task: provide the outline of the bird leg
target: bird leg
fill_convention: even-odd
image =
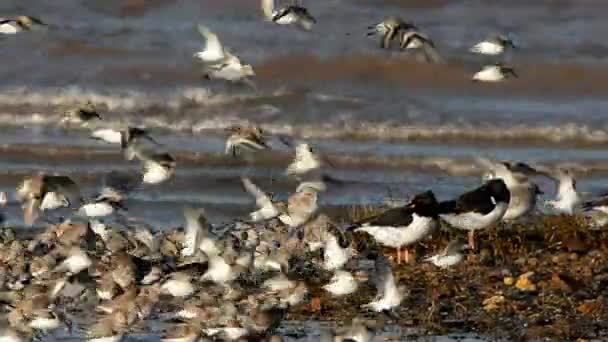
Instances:
[[[408,264],[409,264],[410,260],[409,255],[409,248],[407,247],[405,247],[405,263]]]
[[[475,242],[474,237],[474,231],[472,230],[468,232],[468,243],[470,247],[471,250],[474,251],[476,250]]]

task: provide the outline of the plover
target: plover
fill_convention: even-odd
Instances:
[[[261,4],[264,15],[267,20],[279,25],[296,25],[301,28],[308,31],[312,29],[313,25],[316,23],[316,19],[309,13],[308,9],[304,7],[300,4],[296,4],[284,6],[277,9],[275,7],[275,0],[262,0]]]
[[[158,184],[166,181],[172,177],[175,173],[176,166],[176,162],[173,156],[167,152],[163,152],[165,153],[140,154],[143,169],[142,174],[142,182],[149,184]]]
[[[85,126],[93,120],[102,120],[102,118],[91,101],[87,101],[85,104],[73,109],[67,111],[64,115],[61,121],[62,123],[71,124],[79,124]]]
[[[468,192],[451,201],[440,202],[439,207],[440,217],[449,224],[460,229],[468,230],[469,246],[475,250],[474,231],[486,228],[500,221],[504,215],[508,207],[510,199],[510,193],[505,183],[502,179],[493,179],[488,181],[480,187],[474,190]]]
[[[99,195],[92,201],[81,206],[78,211],[81,215],[88,217],[93,217],[93,218],[109,216],[117,210],[119,209],[126,210],[122,202],[123,198],[117,194],[107,191]]]
[[[176,272],[171,274],[167,280],[163,282],[160,289],[161,289],[163,293],[168,294],[174,297],[188,297],[192,295],[196,290],[192,282],[192,277],[188,274],[180,272]]]
[[[570,215],[578,208],[582,201],[581,197],[577,191],[576,186],[576,181],[571,171],[566,169],[560,169],[547,173],[556,183],[557,192],[556,199],[546,201],[547,205],[552,207],[559,213]]]
[[[358,288],[358,282],[350,272],[342,270],[337,270],[332,277],[329,282],[329,283],[323,286],[323,289],[335,296],[342,296],[351,294],[355,292]]]
[[[417,30],[416,26],[410,23],[406,22],[400,18],[393,16],[389,16],[384,19],[380,22],[376,24],[368,26],[368,31],[367,35],[370,36],[379,34],[383,36],[380,42],[380,46],[385,49],[389,48],[391,42],[397,35],[401,30]]]
[[[375,257],[374,270],[373,274],[371,278],[377,290],[377,294],[372,302],[362,305],[362,308],[370,309],[377,312],[389,311],[390,312],[400,305],[405,295],[406,289],[404,286],[397,286],[391,267],[390,263],[386,257],[378,251]]]
[[[241,180],[246,191],[254,197],[255,197],[256,205],[259,209],[250,213],[249,217],[252,222],[259,222],[271,219],[276,217],[280,214],[279,210],[268,194],[264,192],[252,182],[249,178],[245,177],[241,177]]]
[[[518,76],[515,72],[513,68],[505,66],[500,63],[496,63],[498,64],[484,66],[481,70],[473,75],[472,81],[487,82],[500,82],[512,76],[517,78]]]
[[[352,251],[350,247],[350,240],[346,238],[344,233],[338,229],[331,226],[322,233],[323,247],[323,261],[322,268],[328,271],[335,271],[341,269],[350,259],[352,255]]]
[[[368,325],[365,319],[360,317],[354,317],[351,322],[349,327],[345,331],[340,334],[344,341],[367,342],[372,342],[375,336],[375,333]]]
[[[470,52],[478,54],[489,55],[496,56],[501,54],[505,51],[507,47],[516,48],[512,40],[507,37],[503,35],[496,35],[498,36],[491,37],[476,44],[470,49]]]
[[[13,19],[4,19],[0,20],[0,34],[14,34],[25,31],[29,31],[38,26],[48,26],[39,19],[31,16],[19,16]]]
[[[424,34],[416,30],[410,29],[408,30],[401,30],[400,35],[400,46],[401,50],[408,49],[414,49],[419,50],[423,53],[424,61],[431,63],[437,63],[441,62],[441,58],[438,53],[435,46],[434,42]]]
[[[251,65],[242,63],[238,57],[228,52],[226,52],[227,56],[223,63],[209,66],[206,69],[206,78],[211,79],[217,79],[235,82],[243,82],[255,88],[255,84],[248,78],[255,76],[256,74]]]
[[[438,267],[443,268],[448,268],[457,264],[461,262],[464,257],[462,251],[468,248],[468,245],[458,240],[454,240],[449,242],[447,246],[441,253],[425,258],[424,261],[432,263]]]
[[[538,185],[531,181],[528,177],[543,174],[529,165],[521,162],[514,163],[508,162],[495,162],[485,158],[478,158],[477,162],[487,170],[483,177],[484,180],[495,179],[502,179],[505,183],[510,193],[510,199],[508,208],[503,216],[502,220],[507,221],[513,221],[525,216],[530,213],[536,208],[537,199],[542,193]]]
[[[181,251],[181,256],[186,257],[194,255],[200,251],[201,245],[207,238],[210,226],[207,220],[203,209],[196,209],[189,207],[185,207],[183,210],[186,226],[185,227],[184,239],[183,243],[184,247]]]
[[[290,227],[295,228],[299,227],[309,221],[316,213],[318,209],[318,192],[326,190],[322,182],[304,182],[299,185],[296,193],[293,194],[288,198],[286,211],[282,213],[278,216],[279,220]]]
[[[263,130],[256,126],[251,127],[233,126],[226,129],[226,130],[230,135],[227,140],[226,143],[225,153],[236,157],[241,150],[254,152],[270,148],[266,141]]]
[[[402,207],[390,209],[379,215],[361,221],[357,223],[358,228],[354,231],[363,231],[373,236],[375,240],[382,245],[392,247],[397,249],[397,262],[401,264],[401,254],[400,249],[404,246],[409,246],[421,240],[438,228],[438,223],[439,205],[432,191],[428,191],[416,195],[408,205]],[[405,261],[409,263],[409,253],[406,247]]]
[[[24,221],[26,225],[32,225],[37,218],[39,210],[51,210],[63,207],[69,207],[78,208],[82,203],[82,198],[79,187],[72,179],[67,176],[55,175],[46,175],[42,174],[26,178],[18,185],[16,195],[18,200],[23,204],[24,216]]]
[[[287,175],[301,176],[318,171],[319,171],[322,165],[322,160],[320,156],[315,152],[311,146],[307,143],[302,142],[298,144],[295,148],[295,155],[294,159],[291,164],[287,167],[286,172]]]
[[[255,76],[252,66],[247,64],[243,64],[239,58],[225,49],[216,34],[203,25],[198,24],[198,29],[200,33],[206,40],[206,45],[203,50],[194,54],[194,57],[202,62],[208,78],[217,79],[222,79],[230,81],[239,81],[251,76]]]

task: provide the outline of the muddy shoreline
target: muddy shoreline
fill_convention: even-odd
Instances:
[[[474,333],[491,338],[524,341],[547,339],[551,340],[604,339],[608,338],[608,246],[608,231],[590,229],[581,217],[549,216],[533,219],[530,223],[513,225],[510,229],[494,229],[481,232],[475,237],[479,244],[477,252],[469,255],[467,260],[452,269],[442,271],[431,264],[416,262],[406,265],[394,265],[395,276],[399,283],[407,285],[409,292],[397,312],[398,318],[382,314],[368,313],[364,315],[375,325],[397,325],[405,328],[420,329],[422,335],[443,335],[453,333]],[[376,292],[371,285],[366,285],[354,294],[344,299],[331,298],[323,293],[318,294],[322,303],[320,311],[308,305],[290,313],[286,320],[310,320],[348,322],[354,317],[361,314],[356,308],[372,299]],[[466,234],[443,227],[441,232],[415,247],[416,259],[440,250],[452,239]]]

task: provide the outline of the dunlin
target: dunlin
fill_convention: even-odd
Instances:
[[[505,162],[495,162],[485,158],[478,158],[477,161],[481,166],[485,168],[487,173],[484,175],[484,179],[502,179],[505,183],[510,193],[509,205],[502,219],[505,221],[513,221],[525,216],[536,209],[537,197],[543,193],[536,184],[529,179],[529,176],[540,175],[539,171],[527,164],[519,162],[515,163]]]
[[[13,19],[4,19],[0,20],[0,34],[14,34],[25,31],[29,31],[38,26],[48,26],[39,19],[31,16],[19,16]]]
[[[470,52],[478,54],[495,56],[501,54],[505,51],[507,47],[516,48],[512,40],[507,37],[503,35],[496,35],[498,36],[491,37],[476,44],[470,49]]]
[[[443,268],[448,268],[457,264],[461,262],[464,258],[462,251],[468,248],[468,245],[458,240],[455,240],[448,243],[447,247],[440,253],[436,255],[431,256],[424,259],[425,262],[430,262],[438,267]]]
[[[381,253],[376,254],[374,266],[374,272],[371,278],[377,290],[377,295],[373,301],[367,304],[362,305],[362,308],[366,308],[378,312],[387,311],[391,311],[399,306],[404,297],[406,290],[404,286],[397,286],[392,271],[390,263],[386,257]]]
[[[547,201],[546,204],[554,208],[559,213],[570,215],[578,208],[582,201],[581,197],[577,191],[576,186],[576,180],[573,174],[570,170],[560,168],[547,174],[556,182],[557,193],[556,199]]]
[[[226,130],[230,135],[226,141],[225,153],[230,154],[235,157],[238,155],[241,150],[248,151],[258,151],[271,148],[267,143],[267,142],[263,132],[259,127],[255,126],[249,127],[237,126],[233,126],[226,129]]]
[[[77,108],[71,109],[66,112],[62,118],[61,122],[65,124],[76,124],[86,126],[90,122],[94,120],[102,120],[102,118],[91,101],[87,101],[84,105],[78,106]]]
[[[329,282],[329,283],[323,286],[323,289],[335,296],[342,296],[351,294],[355,292],[358,288],[358,283],[357,281],[350,272],[342,270],[337,270],[332,277]]]
[[[316,21],[314,17],[309,13],[308,9],[299,4],[289,5],[275,9],[275,0],[262,0],[262,10],[267,20],[279,25],[296,25],[305,30],[311,30]]]
[[[513,68],[505,66],[499,63],[496,64],[484,66],[481,70],[473,75],[472,81],[487,82],[499,82],[503,81],[509,77],[513,77],[517,78],[518,76],[515,72]]]
[[[380,43],[381,48],[385,49],[389,48],[391,42],[397,35],[401,30],[417,30],[417,27],[410,23],[405,22],[405,21],[398,17],[393,16],[389,16],[384,19],[380,22],[374,25],[368,26],[368,31],[367,35],[370,36],[378,34],[382,35],[382,39]]]
[[[249,214],[250,220],[253,222],[259,222],[271,219],[276,217],[280,214],[279,210],[268,194],[264,192],[247,177],[241,177],[241,180],[246,191],[252,195],[255,199],[258,210],[254,211]]]

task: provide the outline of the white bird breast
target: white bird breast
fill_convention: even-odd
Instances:
[[[107,216],[113,213],[114,209],[109,203],[103,202],[97,203],[91,203],[83,205],[80,210],[81,213],[88,217],[102,217]]]
[[[157,184],[161,183],[165,181],[171,177],[172,173],[171,171],[166,169],[161,165],[154,162],[149,162],[146,166],[145,171],[143,175],[143,182],[149,184]]]
[[[474,80],[482,81],[487,82],[495,82],[502,81],[505,77],[498,66],[486,66],[480,71],[476,73],[473,77]]]
[[[194,292],[194,288],[190,281],[178,280],[172,279],[165,282],[160,288],[174,297],[184,297],[188,296]]]
[[[103,337],[99,338],[87,339],[87,341],[92,342],[118,342],[122,340],[123,336],[124,335],[113,335],[115,336],[111,336]]]
[[[10,23],[7,23],[0,25],[0,34],[15,34],[21,32],[21,30],[17,25],[17,24],[13,22],[8,22]]]
[[[55,329],[60,326],[60,321],[56,318],[34,318],[29,324],[31,328],[42,330],[51,330]]]
[[[74,273],[78,273],[83,270],[91,266],[92,262],[90,258],[83,254],[81,255],[73,255],[67,258],[63,263],[66,265],[70,272]]]
[[[121,133],[118,131],[111,129],[100,129],[92,132],[91,136],[109,143],[116,144],[120,144],[121,142]]]
[[[406,227],[378,226],[365,226],[357,229],[357,231],[365,231],[374,237],[380,244],[395,248],[399,248],[402,246],[409,245],[419,241],[436,228],[438,224],[437,220],[429,217],[419,216],[414,213],[412,222]]]
[[[463,260],[463,255],[461,254],[458,254],[454,255],[450,255],[436,256],[431,258],[430,261],[435,265],[438,267],[442,268],[446,268],[450,267],[459,263]]]
[[[504,215],[508,207],[507,203],[499,202],[492,211],[485,215],[473,212],[464,213],[456,215],[448,214],[443,214],[439,216],[444,220],[454,227],[466,230],[476,230],[483,229],[499,221]]]
[[[477,44],[472,48],[471,47],[471,52],[487,55],[497,55],[501,54],[504,50],[504,48],[502,45],[492,42],[484,41]]]
[[[63,195],[53,192],[48,192],[44,197],[40,205],[40,209],[44,211],[45,210],[52,210],[67,206],[67,203]]]

